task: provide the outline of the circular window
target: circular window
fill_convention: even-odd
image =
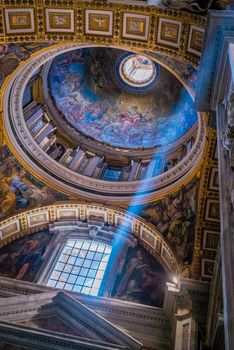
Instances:
[[[124,58],[120,64],[119,69],[119,73],[124,82],[132,86],[137,87],[146,87],[151,84],[154,80],[156,76],[156,66],[151,60],[144,56],[138,54],[134,54],[128,56]]]

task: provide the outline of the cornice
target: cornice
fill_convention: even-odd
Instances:
[[[0,332],[1,336],[1,340],[11,344],[15,344],[25,346],[29,345],[32,349],[36,346],[41,349],[48,349],[48,345],[54,349],[59,349],[63,348],[66,349],[89,350],[94,349],[93,342],[88,340],[85,341],[80,338],[64,335],[66,334],[60,334],[55,332],[51,332],[40,329],[34,329],[27,327],[6,322],[0,321],[1,326],[1,330]],[[111,350],[113,344],[107,344],[103,342],[102,345],[99,343],[104,349]],[[124,347],[120,345],[115,345],[116,349],[124,349]]]
[[[146,322],[149,326],[152,325],[152,322],[156,322],[160,324],[164,327],[169,327],[170,323],[163,310],[152,307],[136,304],[129,303],[121,300],[114,299],[100,298],[96,298],[92,300],[88,297],[72,292],[65,292],[83,304],[87,307],[101,315],[108,314],[112,318],[118,319],[120,317],[127,320],[136,320]],[[17,297],[23,295],[27,296],[44,293],[52,292],[56,293],[58,291],[55,289],[50,287],[17,281],[18,288],[17,286],[11,284],[14,280],[0,277],[0,297],[1,299],[2,291],[6,293],[4,299],[7,298]],[[25,312],[38,310],[39,305],[38,307],[34,307],[25,309]],[[4,313],[4,315],[14,315],[17,311],[12,310]],[[7,283],[8,287],[3,285],[3,281]],[[0,315],[2,315],[1,311]]]

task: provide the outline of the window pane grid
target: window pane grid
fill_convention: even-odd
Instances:
[[[91,295],[98,295],[99,290],[111,252],[112,248],[106,244],[93,241],[83,240],[76,240],[68,240],[60,255],[47,283],[50,286]]]

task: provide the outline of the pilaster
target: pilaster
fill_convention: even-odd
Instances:
[[[216,115],[219,170],[220,196],[221,249],[221,264],[224,310],[225,349],[230,350],[234,349],[234,295],[233,291],[234,287],[234,166],[234,62],[234,11],[211,11],[208,20],[208,26],[206,38],[206,45],[202,60],[199,87],[197,95],[197,106],[199,111],[212,111]]]

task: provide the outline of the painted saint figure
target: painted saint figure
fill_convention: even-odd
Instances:
[[[138,126],[141,121],[141,115],[137,110],[137,106],[133,106],[133,107],[128,110],[128,111],[120,113],[117,120],[118,121],[122,124],[121,131],[121,133],[123,133],[129,129],[135,126]]]
[[[11,212],[11,210],[15,207],[16,199],[16,194],[11,191],[10,190],[7,180],[8,179],[4,179],[0,180],[0,219],[7,215],[7,214]]]
[[[29,186],[22,181],[26,174],[26,172],[25,170],[21,170],[18,175],[19,176],[15,176],[10,180],[9,184],[9,188],[11,192],[15,193],[16,197],[16,209],[23,208],[27,207],[28,201],[28,200],[23,194],[24,191],[28,190]]]
[[[39,267],[42,261],[42,257],[45,253],[46,247],[43,241],[43,236],[38,234],[36,238],[27,240],[25,243],[23,248],[15,263],[16,268],[18,271],[16,278],[17,279],[22,280],[27,273],[30,268],[35,270],[38,266]]]
[[[40,232],[31,234],[28,236],[20,238],[1,248],[0,261],[0,275],[4,276],[32,282],[40,268],[44,260],[44,256],[46,252],[46,249],[53,236],[46,230]]]
[[[89,106],[89,110],[87,112],[85,116],[85,118],[84,122],[88,123],[91,122],[100,120],[104,115],[104,113],[99,103],[94,103]]]
[[[144,256],[141,250],[137,250],[134,257],[131,258],[127,265],[123,276],[116,290],[116,297],[126,300],[136,302],[140,302],[142,303],[156,306],[161,307],[163,303],[165,282],[161,273],[153,270],[145,260]]]

